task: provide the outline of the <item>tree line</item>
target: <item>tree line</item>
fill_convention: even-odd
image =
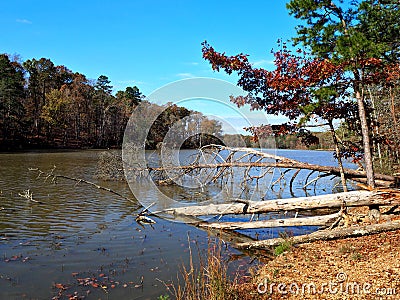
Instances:
[[[111,82],[107,76],[101,75],[95,80],[89,79],[83,74],[71,71],[65,66],[56,66],[49,58],[31,59],[21,62],[18,56],[0,54],[0,149],[7,150],[33,148],[100,148],[121,147],[126,125],[132,112],[145,98],[137,86],[128,87],[124,90],[118,91],[113,95]],[[155,149],[163,139],[168,130],[176,121],[189,116],[194,113],[185,108],[170,104],[161,107],[155,104],[150,104],[151,108],[162,112],[150,130],[146,145],[147,149]],[[210,120],[197,112],[197,118],[186,120],[200,126],[206,126],[218,137],[221,133],[221,124],[214,120]],[[215,138],[210,135],[200,136],[195,135],[186,141],[183,147],[191,148],[199,144],[215,142]]]

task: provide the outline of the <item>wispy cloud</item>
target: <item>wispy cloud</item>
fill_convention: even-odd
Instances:
[[[138,86],[141,91],[142,91],[142,87],[146,85],[146,82],[134,80],[114,80],[116,81],[112,81],[113,89],[114,92],[116,92],[120,90],[124,90],[129,86]]]
[[[274,64],[274,61],[272,60],[261,59],[261,60],[256,61],[251,64],[255,67],[257,67],[265,65],[270,65]]]
[[[120,84],[144,84],[146,83],[142,81],[132,80],[119,80],[115,81],[115,83]]]
[[[177,77],[186,78],[192,78],[196,77],[196,76],[190,73],[180,73],[176,74]]]
[[[32,24],[32,21],[25,19],[16,19],[16,22],[24,24]]]

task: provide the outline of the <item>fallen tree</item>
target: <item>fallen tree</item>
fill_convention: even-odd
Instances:
[[[302,226],[326,226],[331,223],[335,222],[340,216],[341,212],[333,214],[318,216],[295,218],[276,219],[266,220],[253,221],[237,222],[214,222],[208,223],[206,222],[198,224],[198,227],[203,228],[209,229],[234,230],[249,229],[268,228],[279,227]]]
[[[395,220],[388,222],[383,223],[361,226],[354,226],[347,228],[342,228],[331,230],[329,229],[317,231],[309,234],[296,236],[287,239],[283,238],[277,238],[265,240],[256,241],[241,243],[237,243],[235,246],[240,249],[262,248],[266,248],[280,245],[286,241],[288,241],[292,244],[296,244],[307,243],[316,241],[321,240],[331,240],[335,239],[353,237],[369,235],[383,232],[388,231],[400,230],[400,220]]]
[[[185,175],[207,169],[211,170],[210,181],[216,181],[227,175],[234,168],[241,168],[246,170],[247,177],[243,180],[258,180],[273,168],[291,170],[310,170],[310,175],[316,172],[323,173],[323,176],[319,176],[313,179],[313,182],[325,176],[341,177],[341,171],[339,167],[329,166],[324,166],[302,162],[270,153],[248,148],[234,148],[218,145],[206,145],[199,149],[198,155],[196,155],[191,163],[184,165],[177,164],[172,161],[161,167],[147,167],[146,171],[155,178],[158,183],[163,185],[168,184],[173,184],[177,178],[181,178]],[[398,185],[399,177],[381,174],[375,174],[375,178],[378,186],[388,187]],[[364,171],[349,169],[343,169],[345,179],[359,182],[366,183],[366,172]],[[249,176],[251,168],[266,168],[264,175],[254,176]],[[292,189],[292,182],[299,172],[294,172],[290,180],[290,189]],[[203,159],[206,153],[213,159],[205,162]],[[304,184],[304,188],[310,184],[309,180],[311,176],[307,176],[307,180]],[[138,174],[142,174],[143,169],[136,169]],[[272,186],[280,181],[280,177]],[[170,173],[174,173],[173,177]]]
[[[378,190],[376,191],[355,191],[309,197],[304,197],[262,201],[251,201],[239,199],[234,199],[232,203],[201,205],[189,206],[167,209],[162,212],[174,215],[186,215],[195,216],[216,215],[239,214],[248,214],[287,211],[294,211],[318,209],[327,209],[341,208],[343,204],[348,207],[354,207],[375,205],[382,206],[391,206],[400,204],[400,190]]]
[[[244,190],[258,185],[259,181],[275,170],[280,171],[271,178],[270,190],[277,184],[282,188],[289,187],[291,194],[294,198],[284,199],[257,201],[242,199],[232,195],[230,202],[202,205],[194,205],[170,208],[160,211],[161,214],[167,214],[181,220],[188,220],[200,228],[205,229],[232,243],[242,249],[264,248],[282,243],[284,239],[273,239],[262,241],[247,240],[243,234],[233,235],[236,230],[298,226],[322,226],[330,229],[320,230],[309,235],[299,236],[290,239],[294,243],[300,243],[323,239],[341,238],[374,233],[398,228],[398,223],[390,223],[349,227],[349,216],[346,209],[350,207],[373,206],[390,206],[394,207],[400,205],[400,191],[386,188],[398,186],[399,178],[394,176],[379,174],[375,176],[377,185],[385,188],[381,189],[355,191],[313,196],[308,196],[307,190],[311,184],[315,186],[323,177],[339,178],[354,181],[361,183],[367,183],[366,171],[361,170],[343,169],[333,166],[323,166],[299,161],[265,152],[247,148],[234,148],[217,145],[207,145],[199,149],[190,162],[183,164],[178,160],[174,160],[173,152],[162,153],[162,166],[151,166],[147,162],[145,168],[132,168],[132,173],[137,176],[149,176],[160,185],[182,184],[184,176],[190,176],[199,183],[201,189],[208,184],[217,184],[229,186],[229,183],[239,186]],[[265,214],[273,212],[309,212],[322,209],[328,210],[329,214],[297,217],[293,218],[269,219],[264,215],[261,220],[253,221],[253,215],[258,214]],[[252,215],[251,220],[244,222],[202,222],[198,216],[212,216],[232,215]],[[304,189],[306,197],[295,197],[293,191],[294,181],[302,169],[310,172],[302,175],[302,183],[296,184]],[[332,229],[344,225],[346,228]],[[373,220],[374,216],[368,215]],[[234,172],[239,175],[233,176]]]

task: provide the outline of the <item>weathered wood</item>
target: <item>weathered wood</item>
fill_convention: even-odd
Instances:
[[[340,215],[340,213],[336,213],[334,214],[324,215],[320,216],[306,217],[296,218],[278,219],[264,220],[248,222],[218,222],[206,223],[206,222],[198,224],[198,227],[207,228],[226,230],[250,229],[265,228],[281,227],[298,226],[325,226],[330,223],[336,220]]]
[[[242,168],[247,167],[262,167],[266,168],[270,167],[294,169],[305,169],[322,172],[338,176],[340,175],[340,169],[337,167],[316,165],[302,162],[294,161],[272,162],[240,162],[234,161],[236,162],[209,163],[211,164],[199,164],[176,166],[147,168],[150,171],[179,170],[186,171],[190,171],[200,169],[214,169],[238,167]],[[351,169],[344,169],[345,177],[349,179],[357,181],[360,179],[365,179],[366,174],[365,171],[359,171]],[[376,179],[383,181],[394,182],[396,177],[382,174],[375,174]]]
[[[400,230],[400,220],[394,220],[396,221],[387,222],[379,224],[368,225],[357,227],[353,226],[353,227],[337,229],[333,230],[322,230],[314,232],[310,234],[297,236],[289,238],[288,240],[293,244],[299,244],[312,242],[320,240],[329,240],[353,237],[369,235],[389,231]],[[239,243],[234,246],[240,249],[265,248],[276,246],[286,241],[287,239],[279,238],[274,239],[262,240],[251,242],[243,243]]]
[[[274,212],[283,211],[295,211],[325,208],[341,208],[343,201],[349,207],[376,205],[400,205],[400,190],[389,190],[387,191],[357,191],[315,196],[262,201],[249,201],[240,199],[236,199],[234,203],[199,205],[190,206],[168,209],[162,212],[177,215],[185,215],[194,216],[215,215],[258,213]]]
[[[29,171],[34,171],[38,172],[38,177],[36,178],[44,178],[45,181],[49,179],[50,179],[52,183],[56,183],[58,178],[61,178],[77,182],[77,184],[81,183],[85,183],[86,184],[105,191],[109,192],[122,198],[130,202],[139,207],[137,200],[132,199],[123,195],[120,193],[113,190],[109,188],[104,187],[97,184],[84,179],[72,177],[64,175],[58,174],[54,174],[54,171],[56,167],[55,165],[54,168],[49,172],[45,172],[41,170],[38,168],[28,168]]]
[[[267,168],[271,167],[293,169],[306,169],[334,175],[339,177],[341,172],[340,167],[324,166],[302,162],[296,160],[249,148],[234,148],[217,145],[208,145],[201,148],[201,151],[212,151],[217,152],[225,150],[231,153],[228,159],[222,162],[216,163],[198,163],[198,159],[189,165],[185,165],[162,167],[148,167],[147,170],[150,171],[180,170],[184,172],[190,172],[195,170],[204,169],[224,170],[228,168],[232,168],[236,167],[241,168],[262,167]],[[366,172],[350,169],[344,169],[345,178],[351,180],[364,182],[366,179]],[[379,174],[375,174],[375,179],[383,181],[383,186],[387,186],[391,183],[395,183],[396,179],[394,176]],[[243,161],[242,158],[250,156],[248,155],[253,155],[259,157],[258,161]],[[244,153],[240,158],[232,160],[232,153]],[[163,184],[167,182],[166,180],[162,180]]]

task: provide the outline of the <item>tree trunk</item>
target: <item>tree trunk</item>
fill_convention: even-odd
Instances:
[[[363,143],[364,152],[365,168],[367,179],[367,184],[371,189],[375,188],[375,181],[374,176],[373,163],[371,151],[371,147],[369,135],[369,131],[366,114],[363,96],[359,88],[358,84],[360,77],[357,71],[354,72],[355,76],[356,82],[354,86],[354,89],[356,96],[358,106],[360,123],[361,123],[361,127]]]
[[[278,238],[236,244],[235,247],[240,249],[259,248],[266,248],[280,245],[281,244],[286,241],[288,241],[294,244],[308,243],[320,240],[330,240],[351,237],[363,236],[368,235],[389,231],[400,230],[400,220],[396,220],[394,221],[357,227],[353,227],[331,230],[328,229],[314,232],[310,234],[297,236],[288,239]]]
[[[220,222],[206,223],[206,222],[198,224],[198,227],[203,228],[208,228],[226,230],[235,230],[248,229],[267,228],[282,227],[299,226],[326,226],[339,218],[340,213],[331,214],[320,216],[304,217],[298,218],[276,219],[255,221],[241,222]]]
[[[241,168],[250,167],[271,167],[293,169],[301,169],[312,170],[330,174],[340,176],[340,169],[337,167],[316,165],[298,161],[291,159],[275,155],[269,153],[265,153],[250,149],[243,149],[243,152],[252,153],[267,158],[271,159],[271,161],[247,162],[238,161],[206,164],[192,164],[179,166],[159,167],[148,167],[147,170],[151,171],[180,170],[186,172],[201,169],[212,169],[219,170],[223,168],[243,167]],[[364,182],[362,179],[366,178],[366,172],[349,169],[343,169],[346,178],[357,181]],[[377,179],[385,181],[395,182],[395,177],[388,175],[376,174]],[[169,179],[158,181],[159,184],[168,184]],[[241,148],[234,148],[238,151],[241,151]],[[230,149],[227,147],[220,147],[223,148]]]
[[[332,120],[328,120],[330,121],[328,122],[332,136],[333,141],[335,146],[335,150],[337,158],[339,168],[340,172],[340,176],[343,189],[343,192],[348,192],[345,175],[344,169],[340,152],[338,139],[337,139],[334,127],[332,123]]]
[[[373,164],[370,145],[369,132],[367,119],[367,115],[365,109],[364,101],[364,97],[360,90],[360,85],[363,79],[360,75],[355,64],[352,74],[354,75],[353,87],[357,101],[359,113],[359,119],[360,119],[363,142],[364,153],[365,163],[365,168],[367,176],[367,184],[371,189],[375,188],[374,173],[373,168]],[[343,15],[341,10],[332,2],[330,4],[331,8],[335,11],[342,24],[344,30],[344,34],[348,37],[348,32],[347,23]]]
[[[222,204],[197,205],[167,209],[161,212],[175,215],[184,215],[195,216],[216,215],[239,214],[266,213],[269,212],[294,211],[329,208],[341,208],[343,204],[347,207],[378,205],[386,205],[388,206],[400,204],[400,192],[396,190],[390,190],[386,191],[356,191],[333,194],[315,196],[311,197],[304,197],[262,201],[249,201],[241,199],[233,200],[237,202]]]

